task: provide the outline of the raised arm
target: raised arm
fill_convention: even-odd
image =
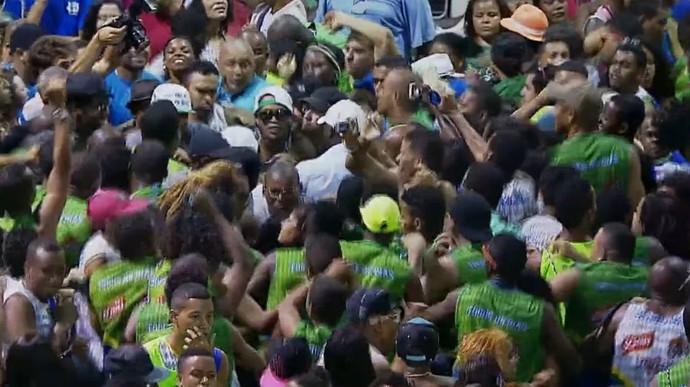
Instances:
[[[71,122],[69,114],[65,108],[66,95],[65,86],[65,80],[54,79],[49,82],[45,95],[53,108],[54,131],[55,137],[53,151],[53,168],[50,173],[46,185],[46,195],[40,209],[40,220],[37,230],[38,237],[55,240],[57,225],[67,199],[70,180],[71,156],[70,144]]]
[[[126,35],[126,27],[119,28],[109,27],[105,26],[98,30],[91,39],[83,51],[82,54],[77,57],[72,65],[69,69],[69,73],[87,72],[92,70],[97,62],[102,58],[104,53],[103,51],[106,47],[111,46],[118,45]],[[99,71],[107,71],[107,69],[102,69]]]
[[[219,300],[218,304],[222,313],[226,318],[231,319],[245,294],[252,273],[253,267],[251,253],[238,227],[229,223],[229,222],[217,208],[209,194],[205,191],[201,191],[194,197],[194,207],[205,215],[214,222],[220,233],[225,250],[232,259],[232,264],[223,276],[222,283],[226,286],[227,290],[226,294]]]
[[[343,27],[348,27],[352,30],[357,32],[365,36],[374,42],[374,56],[376,60],[388,55],[400,55],[392,33],[388,28],[370,21],[353,16],[342,12],[333,11],[327,14],[323,23],[334,31]]]

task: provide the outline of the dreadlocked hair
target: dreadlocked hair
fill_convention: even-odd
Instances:
[[[457,352],[456,365],[464,364],[471,358],[478,355],[486,355],[495,358],[502,370],[507,369],[512,355],[513,345],[510,337],[502,330],[491,328],[493,329],[483,329],[476,331],[469,335],[463,337]]]
[[[223,160],[219,160],[211,163],[196,171],[191,172],[185,179],[175,184],[163,193],[159,199],[158,204],[168,221],[175,217],[183,206],[185,200],[200,189],[205,189],[211,192],[222,192],[233,196],[238,176],[238,172],[232,163]]]

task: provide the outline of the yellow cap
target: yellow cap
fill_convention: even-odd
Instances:
[[[367,229],[371,232],[385,234],[398,232],[400,229],[400,210],[398,204],[392,199],[385,195],[374,195],[360,209],[362,220]]]

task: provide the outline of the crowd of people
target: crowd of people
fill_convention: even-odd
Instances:
[[[681,387],[690,384],[690,195],[690,0],[468,0],[462,35],[437,29],[428,0],[4,0],[1,21],[3,41],[0,72],[0,290],[1,381],[3,386],[244,387],[570,386]]]

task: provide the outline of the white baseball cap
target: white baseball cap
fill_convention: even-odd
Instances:
[[[455,72],[452,62],[448,54],[443,53],[433,54],[423,58],[411,64],[413,72],[421,77],[426,71],[433,70],[439,77],[452,76]]]
[[[346,122],[350,119],[355,119],[360,129],[364,127],[367,119],[364,110],[356,103],[350,100],[341,100],[329,108],[325,115],[318,119],[317,124],[327,124],[334,128],[335,128],[338,123]]]
[[[167,83],[157,86],[154,90],[151,99],[151,103],[161,100],[166,100],[171,101],[179,113],[195,113],[192,108],[190,95],[186,88],[180,85]]]
[[[287,91],[281,87],[273,86],[268,86],[260,91],[255,97],[254,108],[255,113],[262,107],[275,104],[280,105],[286,108],[291,112],[293,112],[293,100]]]

